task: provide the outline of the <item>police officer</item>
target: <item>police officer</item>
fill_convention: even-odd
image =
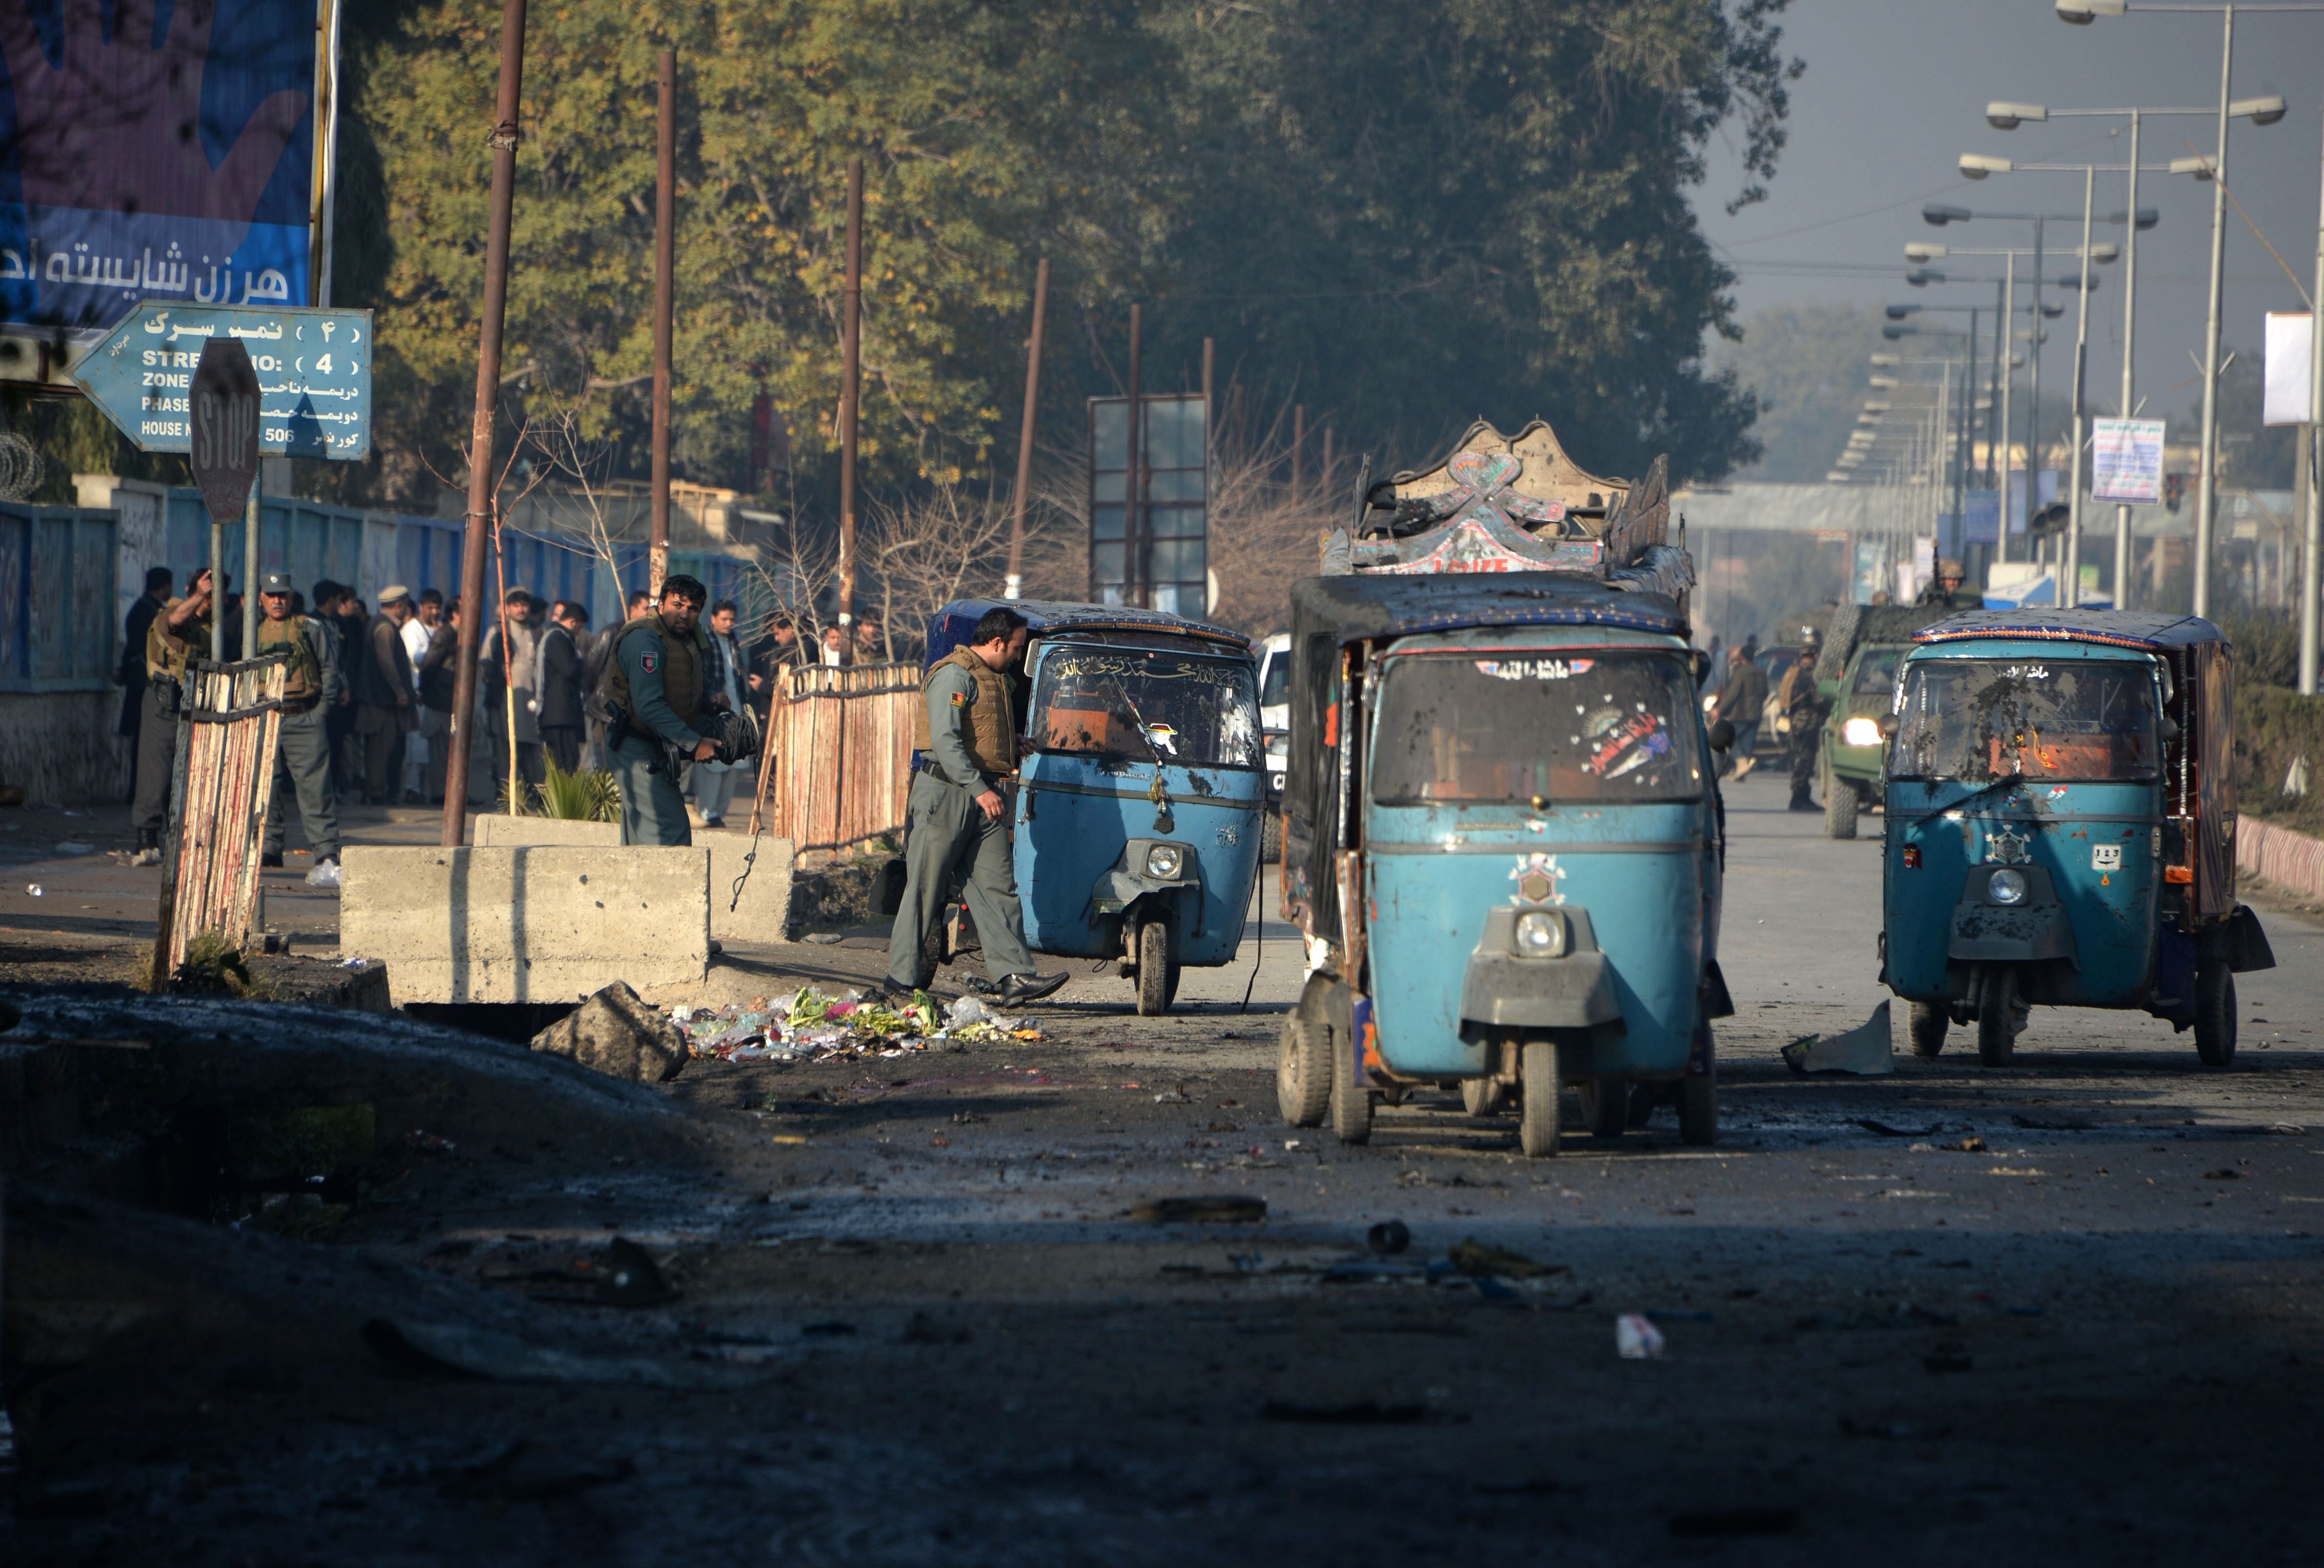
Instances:
[[[1787,721],[1791,791],[1789,810],[1803,812],[1818,809],[1810,793],[1818,756],[1820,736],[1827,708],[1819,692],[1814,673],[1821,637],[1809,628],[1796,662],[1784,675],[1777,692],[1779,710]]]
[[[714,757],[717,744],[696,729],[707,721],[710,706],[706,690],[706,641],[697,624],[707,591],[698,580],[681,574],[667,577],[658,610],[634,615],[613,633],[615,651],[605,670],[598,701],[614,717],[609,732],[608,762],[621,786],[624,845],[687,846],[691,843],[690,821],[667,747],[676,747],[697,762]]]
[[[338,639],[310,617],[293,613],[293,583],[288,573],[273,573],[262,578],[260,601],[263,615],[258,628],[254,652],[261,656],[286,648],[289,656],[272,782],[273,792],[261,864],[272,867],[281,867],[288,815],[293,798],[316,862],[312,872],[329,881],[341,850],[327,721],[345,685],[337,657]]]
[[[186,596],[172,600],[150,619],[143,651],[147,682],[139,738],[132,823],[138,835],[138,864],[159,865],[161,836],[168,822],[173,784],[181,686],[190,659],[208,656],[214,610],[210,572],[202,567],[189,573]]]
[[[934,977],[919,974],[924,936],[940,918],[950,880],[964,858],[968,861],[965,895],[999,998],[1006,1005],[1046,998],[1065,984],[1066,974],[1038,975],[1024,940],[1022,914],[1012,874],[1009,829],[1000,782],[1016,771],[1017,741],[1006,667],[1028,628],[1023,616],[997,606],[980,618],[968,642],[932,665],[924,680],[916,722],[918,766],[909,794],[906,885],[892,931],[886,985],[894,993],[910,993]]]

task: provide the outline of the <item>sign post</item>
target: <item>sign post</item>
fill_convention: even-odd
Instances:
[[[261,396],[259,381],[249,354],[240,340],[229,337],[206,340],[190,378],[187,426],[193,474],[211,518],[212,661],[225,663],[225,609],[224,536],[228,518],[243,515],[258,471]],[[250,599],[254,584],[245,582],[245,597]]]

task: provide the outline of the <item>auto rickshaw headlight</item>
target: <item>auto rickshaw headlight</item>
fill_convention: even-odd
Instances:
[[[1145,866],[1148,874],[1157,878],[1175,879],[1180,876],[1184,863],[1184,852],[1177,845],[1157,844],[1149,847],[1146,856]]]
[[[1556,915],[1538,911],[1521,914],[1514,925],[1514,942],[1519,956],[1532,958],[1554,958],[1562,955],[1564,945],[1564,924]]]
[[[1987,886],[1989,899],[1997,904],[2014,905],[2023,903],[2027,894],[2027,879],[2022,872],[2006,867],[1996,871],[1991,875]]]
[[[1882,738],[1877,721],[1874,719],[1859,717],[1848,720],[1842,727],[1842,741],[1849,747],[1875,747],[1881,743]]]

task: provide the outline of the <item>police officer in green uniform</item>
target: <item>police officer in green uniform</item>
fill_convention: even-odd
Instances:
[[[1024,940],[1022,916],[1012,873],[1009,829],[1000,780],[1016,771],[1016,736],[1007,670],[1013,641],[1027,627],[1021,615],[997,606],[980,618],[968,643],[932,665],[923,682],[923,701],[916,717],[918,765],[909,795],[905,887],[892,931],[886,986],[893,992],[908,993],[934,978],[918,974],[925,936],[941,917],[949,882],[964,859],[968,862],[965,896],[999,998],[1009,1005],[1046,998],[1065,983],[1066,974],[1038,975]]]
[[[714,757],[717,744],[696,729],[711,707],[706,692],[706,640],[696,625],[707,595],[703,583],[684,574],[667,577],[658,610],[632,618],[614,632],[614,656],[608,661],[597,702],[614,718],[606,756],[621,789],[624,845],[688,846],[691,842],[690,822],[668,747],[676,747],[698,762]]]
[[[138,836],[138,864],[159,865],[163,834],[171,818],[181,689],[190,660],[208,657],[215,606],[209,570],[205,566],[189,574],[185,597],[170,601],[149,622],[143,655],[148,676],[142,722],[131,820]]]
[[[337,660],[337,638],[309,617],[292,613],[293,586],[290,575],[276,572],[262,579],[260,601],[263,613],[256,636],[255,653],[260,657],[284,647],[290,651],[273,776],[273,797],[268,818],[262,866],[281,867],[290,801],[294,798],[318,871],[336,864],[341,850],[326,720],[345,686]]]

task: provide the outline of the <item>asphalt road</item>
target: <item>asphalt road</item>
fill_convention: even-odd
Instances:
[[[2231,1072],[2200,1070],[2190,1037],[2142,1015],[2035,1011],[2010,1069],[1982,1069],[1969,1041],[1877,1078],[1797,1077],[1776,1053],[1793,1037],[1861,1024],[1877,1004],[1878,840],[1835,843],[1763,777],[1733,793],[1723,962],[1739,1013],[1719,1034],[1724,1132],[1715,1149],[1682,1147],[1667,1110],[1608,1150],[1575,1128],[1556,1160],[1524,1160],[1510,1121],[1471,1122],[1446,1093],[1383,1110],[1367,1149],[1277,1122],[1273,1040],[1299,975],[1296,947],[1271,919],[1259,965],[1191,976],[1172,1017],[1137,1020],[1122,980],[1082,975],[1037,1018],[1041,1041],[821,1068],[700,1064],[661,1091],[732,1140],[713,1167],[512,1151],[410,1164],[327,1249],[505,1288],[616,1231],[648,1246],[683,1292],[675,1305],[621,1316],[561,1307],[647,1354],[731,1380],[692,1390],[425,1380],[318,1348],[288,1384],[181,1371],[47,1411],[45,1499],[97,1488],[103,1516],[57,1507],[15,1525],[27,1561],[276,1560],[657,1563],[680,1560],[925,1563],[1545,1561],[2312,1563],[2324,1218],[2324,929],[2264,911],[2280,967],[2242,978],[2243,1049]],[[868,931],[835,946],[742,952],[706,992],[872,977],[882,947]],[[1135,1215],[1152,1198],[1260,1197],[1259,1224],[1156,1224]],[[1616,1318],[1648,1314],[1668,1343],[1660,1360],[1618,1359]],[[1411,1233],[1407,1252],[1368,1263],[1366,1228],[1393,1219]],[[1444,1261],[1467,1242],[1514,1254],[1466,1273]],[[546,1481],[503,1484],[514,1444]]]

